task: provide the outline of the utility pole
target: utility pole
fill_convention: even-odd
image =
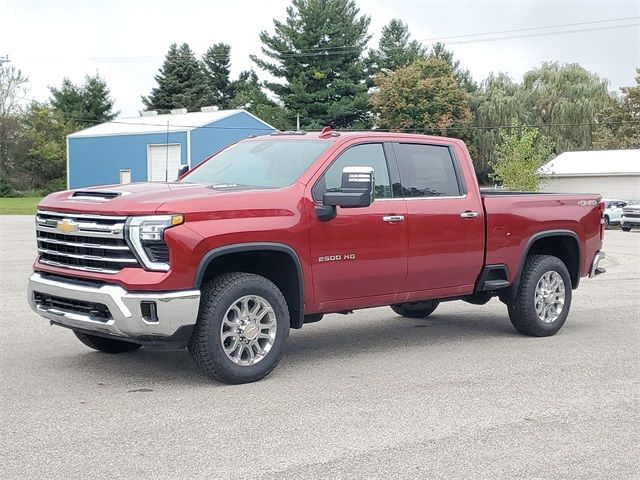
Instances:
[[[12,60],[10,60],[8,55],[3,56],[5,57],[0,57],[0,65],[1,65],[5,63],[8,63]]]

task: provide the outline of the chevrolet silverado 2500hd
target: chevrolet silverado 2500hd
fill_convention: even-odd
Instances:
[[[388,305],[399,315],[417,319],[430,315],[442,301],[461,300],[480,305],[496,296],[506,304],[512,325],[523,334],[541,337],[555,334],[568,316],[573,292],[582,277],[602,274],[603,205],[598,194],[540,194],[480,191],[469,155],[463,141],[448,138],[375,132],[343,133],[326,130],[320,133],[286,132],[244,140],[219,152],[172,183],[137,183],[51,193],[39,205],[36,220],[38,255],[29,283],[28,299],[33,310],[54,324],[71,329],[86,346],[107,353],[131,352],[145,345],[187,346],[196,364],[206,374],[225,383],[255,382],[272,371],[281,356],[290,327],[296,329],[327,314]]]

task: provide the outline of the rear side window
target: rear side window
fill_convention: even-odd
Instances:
[[[374,168],[375,186],[375,198],[392,198],[389,174],[384,151],[382,144],[374,143],[376,144],[365,144],[353,146],[340,155],[329,167],[323,176],[313,188],[313,198],[317,201],[321,201],[323,197],[324,193],[339,191],[341,186],[343,168],[349,166],[365,166]]]
[[[424,145],[416,144],[400,144],[396,146],[398,154],[398,164],[404,197],[424,197],[457,196],[461,194],[457,176],[450,150],[445,146]]]

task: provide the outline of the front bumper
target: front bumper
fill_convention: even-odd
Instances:
[[[625,217],[623,216],[620,221],[620,225],[624,227],[640,227],[640,218],[636,217]]]
[[[605,253],[602,251],[597,251],[594,256],[590,269],[589,278],[592,278],[598,275],[605,273],[606,271],[604,268],[599,266],[600,262],[605,258]]]
[[[54,324],[102,336],[115,336],[125,340],[146,343],[177,341],[184,343],[197,318],[199,306],[200,290],[145,293],[129,292],[117,285],[103,284],[46,276],[34,272],[29,278],[28,299],[31,308],[40,315],[48,319]],[[152,316],[143,314],[143,301],[147,312],[154,311]],[[150,302],[155,305],[149,310]]]

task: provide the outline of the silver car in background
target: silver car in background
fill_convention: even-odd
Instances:
[[[640,227],[640,199],[636,199],[624,207],[622,211],[622,215],[620,223],[621,229],[626,232],[630,231],[632,228],[636,228]]]
[[[604,214],[605,228],[609,228],[610,225],[616,225],[620,224],[622,215],[623,208],[629,203],[625,200],[615,199],[604,199],[601,201],[605,203],[605,210]]]

